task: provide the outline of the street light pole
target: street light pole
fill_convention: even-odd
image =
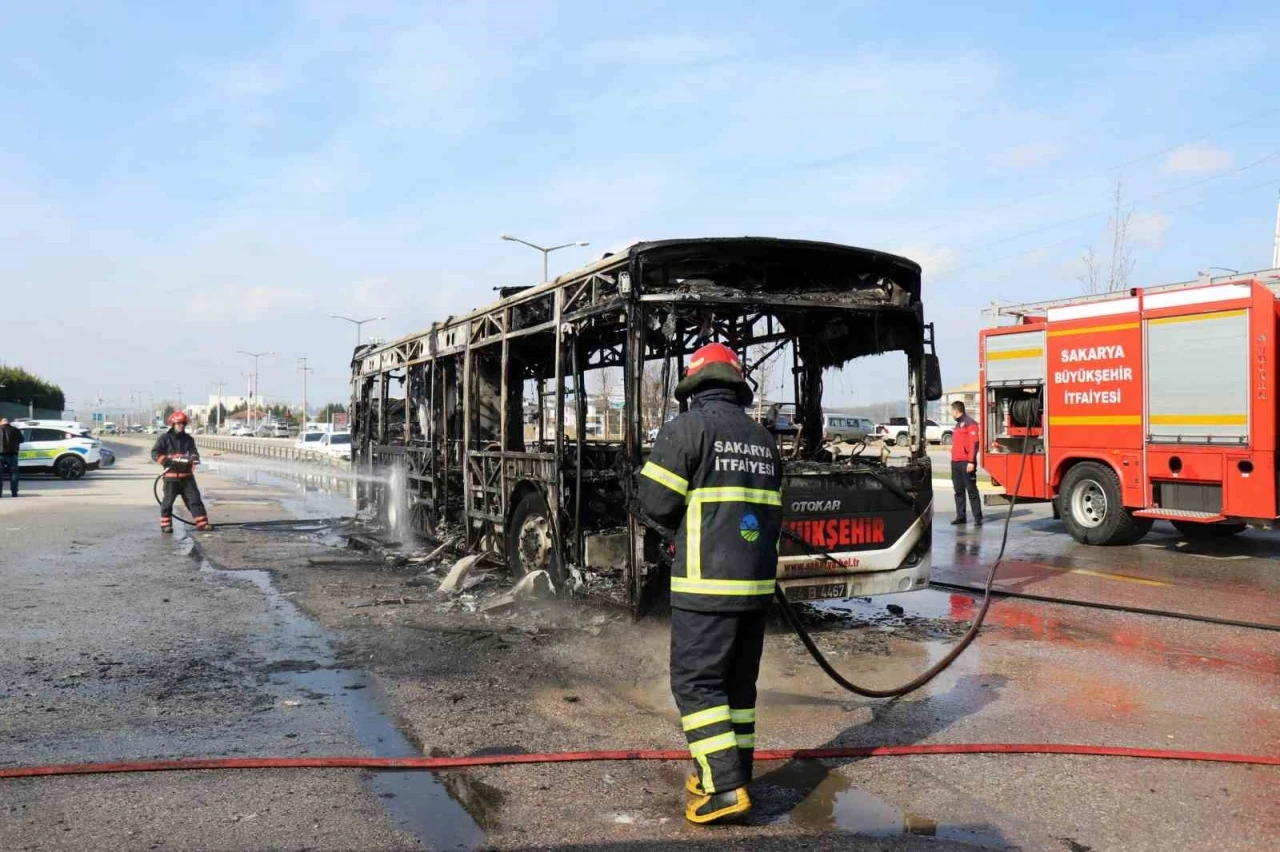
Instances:
[[[215,433],[221,433],[223,425],[223,389],[225,382],[220,380],[216,383],[218,391],[216,406],[217,423]]]
[[[298,359],[300,363],[298,369],[302,373],[303,379],[303,393],[302,422],[300,428],[300,435],[306,431],[308,414],[307,393],[307,374],[315,370],[307,366],[307,358],[303,357]]]
[[[250,352],[243,350],[238,350],[238,354],[244,354],[254,359],[253,382],[253,400],[251,412],[251,422],[256,414],[257,401],[260,397],[260,393],[258,367],[258,362],[260,357],[268,355],[275,355],[273,351],[257,353]]]
[[[352,318],[340,315],[331,315],[329,317],[346,321],[355,325],[357,332],[357,341],[356,346],[359,347],[361,343],[361,328],[363,324],[374,321],[385,320],[386,316],[377,316],[361,320],[357,320]]]
[[[590,244],[585,241],[572,242],[549,247],[540,246],[508,234],[499,235],[502,240],[516,242],[535,249],[542,253],[543,266],[542,271],[542,282],[548,281],[548,256],[551,252],[565,248],[576,246],[585,247]]]

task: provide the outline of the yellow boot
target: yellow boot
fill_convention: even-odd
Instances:
[[[686,819],[696,824],[709,824],[722,821],[747,812],[751,809],[751,802],[745,787],[729,791],[699,796],[690,802],[686,809]]]

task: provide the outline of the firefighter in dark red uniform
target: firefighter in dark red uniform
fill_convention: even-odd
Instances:
[[[966,523],[966,494],[972,507],[975,526],[982,526],[984,522],[981,496],[978,488],[976,471],[981,441],[980,428],[976,421],[967,415],[964,403],[958,400],[952,403],[951,411],[956,424],[953,432],[951,454],[953,487],[955,494],[956,515],[951,524],[962,525]]]
[[[172,509],[177,496],[181,496],[196,525],[196,530],[207,531],[212,530],[194,475],[194,470],[200,459],[194,439],[185,431],[189,419],[183,411],[174,411],[168,419],[170,429],[159,437],[152,449],[151,458],[165,467],[160,523],[162,533],[172,533]]]
[[[694,823],[708,823],[746,812],[752,806],[745,787],[751,779],[755,732],[756,683],[763,646],[766,614],[775,586],[782,515],[781,500],[782,460],[773,436],[744,413],[753,400],[738,358],[730,348],[714,342],[696,351],[675,393],[679,400],[691,399],[688,411],[662,427],[653,450],[640,472],[639,498],[648,516],[677,531],[675,557],[671,574],[671,682],[696,769],[685,785],[693,796],[685,816]]]

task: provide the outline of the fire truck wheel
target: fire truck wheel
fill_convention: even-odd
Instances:
[[[507,533],[508,564],[513,576],[519,578],[533,571],[546,570],[558,588],[563,588],[563,567],[554,544],[554,538],[547,505],[541,494],[531,490],[522,497],[512,514]]]
[[[1247,524],[1233,523],[1216,523],[1210,524],[1182,521],[1172,521],[1173,526],[1186,538],[1197,540],[1209,540],[1225,538],[1241,533],[1247,528]]]
[[[1123,506],[1118,477],[1111,468],[1098,463],[1086,462],[1072,467],[1063,479],[1060,502],[1063,520],[1071,536],[1080,543],[1095,545],[1118,545],[1135,543],[1151,529],[1151,520],[1137,518]]]

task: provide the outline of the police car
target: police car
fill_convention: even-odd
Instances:
[[[53,473],[65,480],[79,479],[85,472],[100,469],[102,443],[92,438],[86,427],[73,421],[37,420],[16,420],[11,423],[22,432],[23,437],[19,452],[19,468],[21,473]]]

